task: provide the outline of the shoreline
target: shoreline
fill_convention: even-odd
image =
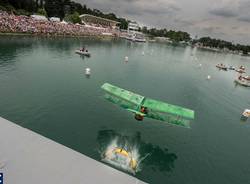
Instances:
[[[78,36],[74,35],[59,35],[61,34],[57,35],[53,34],[54,35],[42,34],[25,33],[11,32],[0,32],[0,36],[23,36],[40,37],[57,38],[63,38],[61,37],[70,38],[88,38],[105,39],[115,39],[119,38],[118,36],[104,35],[76,35]]]

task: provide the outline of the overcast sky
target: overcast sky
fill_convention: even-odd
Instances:
[[[250,44],[250,0],[74,0],[86,5],[91,8],[95,8],[105,12],[113,12],[119,17],[123,17],[128,19],[137,21],[140,25],[145,25],[149,27],[165,28],[185,31],[189,32],[193,36],[198,35],[199,37],[204,36],[209,36],[228,40],[236,43],[240,42],[241,43]]]

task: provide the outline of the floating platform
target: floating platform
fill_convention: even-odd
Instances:
[[[145,184],[136,178],[101,163],[84,155],[64,146],[27,129],[26,129],[0,117],[0,173],[3,173],[4,177],[4,183],[7,184],[82,184],[119,184]]]

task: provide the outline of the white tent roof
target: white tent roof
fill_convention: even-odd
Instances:
[[[48,20],[45,16],[41,15],[31,15],[32,18],[36,20],[42,20],[47,21]]]
[[[50,17],[49,20],[52,21],[56,22],[60,22],[60,18],[56,17]]]

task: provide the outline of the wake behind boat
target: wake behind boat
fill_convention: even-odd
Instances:
[[[77,54],[89,57],[91,56],[91,54],[87,49],[83,48],[81,49],[75,50],[75,54],[76,52]]]

